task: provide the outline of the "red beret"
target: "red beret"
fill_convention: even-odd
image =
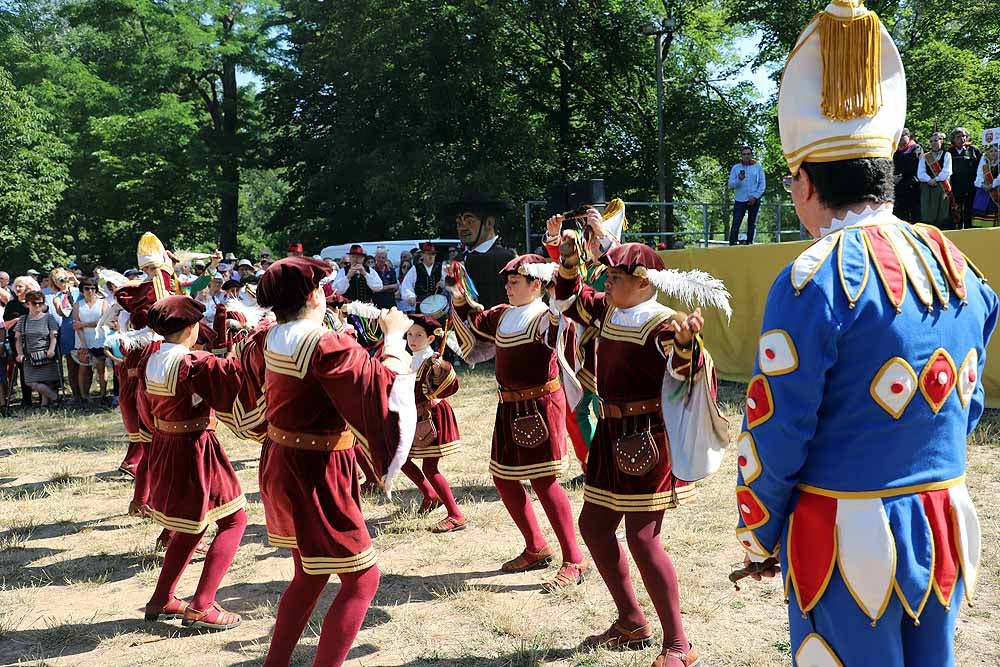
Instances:
[[[419,326],[424,329],[428,336],[442,336],[443,332],[441,328],[441,323],[436,319],[427,315],[416,313],[408,313],[408,317],[412,320],[413,324]]]
[[[280,260],[270,265],[258,282],[257,291],[257,300],[259,305],[271,308],[278,312],[288,312],[300,310],[305,304],[309,294],[317,289],[321,280],[333,271],[325,261],[313,259],[309,257],[288,257]]]
[[[122,309],[129,313],[132,326],[136,330],[144,328],[147,324],[147,313],[156,300],[154,284],[148,281],[140,283],[128,283],[115,290],[114,295],[116,301]]]
[[[360,255],[364,256],[366,254],[363,248],[360,244],[355,244],[350,247],[348,254],[351,255]]]
[[[173,295],[159,300],[150,308],[148,315],[148,325],[157,333],[164,336],[176,333],[193,324],[200,322],[205,313],[205,305],[189,296]]]
[[[288,252],[303,252],[303,244],[299,242],[292,242],[288,247]]]
[[[599,261],[610,268],[617,268],[626,272],[631,275],[635,275],[637,268],[664,270],[665,266],[661,257],[656,251],[644,244],[638,243],[627,243],[611,248]]]
[[[419,247],[422,252],[431,252],[436,253],[437,251],[436,247],[430,241],[426,241],[428,242],[421,243]]]

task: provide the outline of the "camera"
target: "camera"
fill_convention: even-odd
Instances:
[[[546,217],[561,215],[565,218],[562,225],[562,230],[580,230],[588,208],[592,207],[602,210],[606,204],[605,188],[603,179],[589,179],[565,183],[554,183],[548,190],[546,194]]]

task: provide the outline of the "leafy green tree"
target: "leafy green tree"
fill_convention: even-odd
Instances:
[[[49,129],[52,119],[49,113],[37,105],[30,95],[15,87],[8,72],[0,67],[0,163],[2,170],[0,181],[0,265],[10,272],[21,272],[32,266],[41,266],[52,257],[65,257],[66,237],[50,223],[52,214],[58,204],[67,185],[69,150]]]

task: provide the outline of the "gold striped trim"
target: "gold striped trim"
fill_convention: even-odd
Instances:
[[[642,326],[636,328],[617,325],[612,322],[612,314],[615,308],[610,308],[604,319],[600,337],[617,341],[635,343],[644,346],[649,336],[655,329],[672,315],[675,311],[669,310],[652,315]]]
[[[267,534],[270,545],[279,548],[284,548],[297,549],[297,542],[295,537],[285,537],[276,535],[269,532]]]
[[[447,456],[455,453],[459,451],[461,447],[461,441],[457,440],[439,445],[434,445],[422,447],[415,447],[410,450],[409,454],[410,458],[437,458]]]
[[[156,268],[150,278],[154,288],[154,294],[157,301],[171,295],[172,293],[166,284],[163,275],[162,269]]]
[[[151,510],[151,517],[158,523],[169,530],[189,534],[201,534],[209,525],[244,508],[246,504],[246,497],[242,494],[221,506],[208,510],[201,521],[193,521],[178,517],[170,517],[156,510]]]
[[[303,571],[308,574],[314,575],[358,572],[369,568],[377,563],[374,548],[369,547],[359,554],[343,558],[323,557],[310,557],[300,553]]]
[[[618,494],[585,484],[584,491],[584,501],[617,511],[626,512],[657,511],[675,508],[688,502],[698,494],[695,485],[687,485],[667,491],[650,494]]]
[[[869,491],[842,491],[826,489],[802,483],[796,485],[800,490],[817,495],[838,499],[870,499],[894,497],[924,492],[948,489],[965,483],[966,477],[964,474],[958,477],[942,481]]]
[[[172,354],[167,361],[165,368],[166,373],[163,382],[157,382],[150,379],[147,374],[145,379],[146,389],[148,393],[155,395],[169,397],[175,396],[178,380],[180,361],[186,354]]]
[[[506,466],[491,459],[489,469],[492,476],[502,479],[516,481],[551,476],[561,477],[565,472],[569,461],[568,456],[556,461],[549,461],[537,464],[522,466]]]
[[[253,428],[265,422],[266,418],[266,406],[265,395],[262,387],[262,394],[257,400],[255,407],[248,410],[244,407],[239,396],[234,400],[232,412],[223,412],[217,411],[217,415],[220,420],[232,429],[242,432]]]
[[[151,434],[141,429],[137,432],[127,432],[128,440],[130,442],[141,442],[143,443],[152,442]]]
[[[590,326],[593,320],[593,315],[583,307],[579,294],[582,289],[582,285],[580,291],[578,289],[577,298],[574,304],[578,314],[585,325]]]
[[[291,355],[281,354],[265,349],[264,356],[267,370],[299,379],[303,378],[307,373],[313,353],[321,338],[326,332],[325,328],[320,327],[311,330],[302,336]]]
[[[581,368],[576,375],[578,380],[584,388],[594,394],[598,394],[596,377],[592,372],[585,368]]]
[[[424,378],[423,382],[425,395],[428,400],[432,400],[436,399],[453,384],[457,381],[458,377],[453,367],[446,376],[436,388],[431,388],[431,371],[429,362],[430,358],[422,363],[421,372]]]
[[[497,325],[497,332],[495,336],[495,343],[498,348],[509,348],[532,342],[541,338],[541,325],[543,321],[542,314],[549,311],[542,311],[529,325],[524,331],[520,331],[513,334],[504,334],[500,332],[500,326],[503,320],[513,308],[508,308],[502,313]]]

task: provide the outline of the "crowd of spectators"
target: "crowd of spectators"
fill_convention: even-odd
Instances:
[[[56,402],[65,388],[69,406],[115,404],[117,393],[117,379],[104,348],[105,338],[119,326],[118,310],[111,295],[116,281],[145,279],[140,270],[132,267],[119,274],[99,266],[85,272],[79,265],[74,263],[51,269],[46,275],[33,268],[12,279],[8,272],[0,271],[0,370],[0,408],[7,408],[12,392],[8,381],[17,378],[23,406],[46,405]],[[248,306],[256,305],[256,283],[274,260],[270,251],[265,249],[254,259],[219,252],[178,260],[174,269],[181,289],[206,305],[205,323],[212,325],[217,307],[234,298]],[[419,248],[401,254],[398,266],[393,264],[385,247],[377,247],[374,255],[365,255],[361,246],[355,246],[361,252],[343,257],[321,257],[337,270],[327,282],[329,291],[339,279],[345,293],[351,279],[362,272],[370,278],[370,286],[378,286],[362,297],[380,307],[395,306],[412,313],[416,303],[400,290],[416,259],[429,253]],[[301,243],[290,243],[286,256],[300,256],[305,253]],[[449,249],[449,257],[454,258],[458,249]]]
[[[997,202],[1000,198],[1000,179],[997,179],[997,145],[988,146],[981,150],[970,141],[971,137],[967,128],[959,127],[951,132],[950,141],[943,133],[934,132],[927,138],[928,144],[926,150],[917,142],[909,130],[904,128],[894,159],[895,199],[894,210],[897,217],[912,222],[924,222],[946,229],[962,229],[972,227],[991,227],[997,225]]]

